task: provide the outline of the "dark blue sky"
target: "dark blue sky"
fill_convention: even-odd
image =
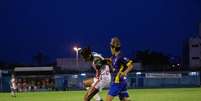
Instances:
[[[123,49],[125,55],[130,55],[135,51],[149,48],[153,50],[162,52],[173,55],[181,55],[182,41],[186,38],[196,33],[198,29],[198,25],[201,21],[201,0],[0,0],[0,7],[0,60],[26,63],[30,63],[33,55],[40,51],[41,51],[48,55],[51,59],[55,59],[57,57],[74,57],[74,53],[71,48],[78,43],[81,46],[91,46],[94,50],[102,53],[105,55],[110,55],[109,45],[110,38],[113,36],[119,36],[122,41]]]

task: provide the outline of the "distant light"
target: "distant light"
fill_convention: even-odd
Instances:
[[[175,67],[175,65],[172,65],[172,67]]]
[[[75,78],[78,78],[78,75],[74,75],[71,77]]]
[[[177,66],[180,66],[180,64],[177,64]]]
[[[83,76],[86,76],[86,73],[82,73],[79,75]]]
[[[77,52],[77,47],[76,46],[73,48],[75,52],[76,50]]]
[[[143,73],[139,72],[136,72],[137,75],[141,75]]]
[[[76,46],[72,49],[75,51],[78,51],[82,49]]]
[[[190,77],[191,76],[195,76],[200,74],[197,72],[189,72]]]

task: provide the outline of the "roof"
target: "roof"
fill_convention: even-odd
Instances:
[[[15,67],[14,71],[17,72],[25,72],[28,71],[26,72],[31,71],[52,71],[55,69],[52,67]]]

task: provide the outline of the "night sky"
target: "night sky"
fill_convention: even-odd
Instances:
[[[122,50],[125,55],[128,56],[132,55],[137,50],[149,49],[177,56],[181,55],[182,43],[187,37],[194,35],[198,32],[198,25],[201,21],[201,0],[0,0],[0,7],[0,60],[12,62],[31,63],[33,55],[40,51],[49,56],[50,60],[54,60],[59,57],[75,57],[75,53],[72,49],[74,45],[78,45],[82,47],[90,46],[93,50],[101,53],[105,56],[109,56],[110,54],[109,46],[110,38],[117,35],[122,41]]]

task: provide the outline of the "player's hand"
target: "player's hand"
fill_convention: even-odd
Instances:
[[[123,72],[119,74],[121,75],[119,76],[123,77],[127,76],[127,73],[125,72]]]
[[[112,64],[112,62],[111,58],[104,58],[104,62],[105,60],[107,64]]]

